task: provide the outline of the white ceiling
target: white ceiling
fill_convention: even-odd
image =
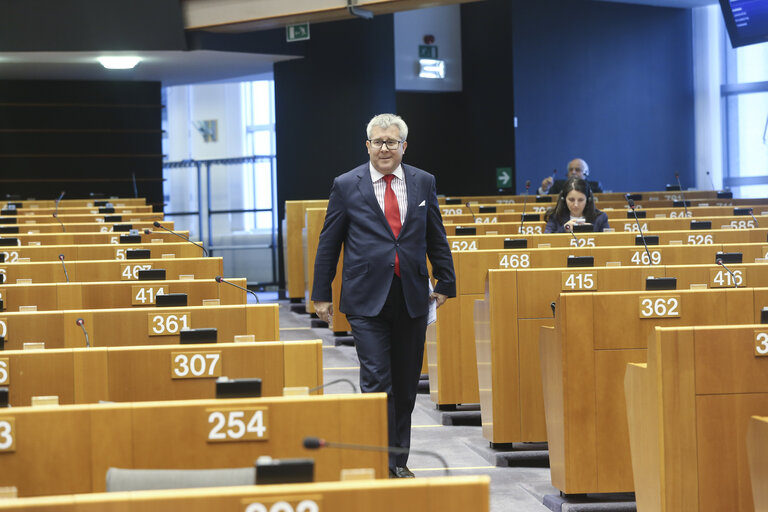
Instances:
[[[294,58],[289,56],[201,50],[196,51],[112,52],[108,55],[140,55],[143,60],[133,70],[106,70],[95,60],[105,53],[91,52],[24,52],[0,53],[0,79],[34,79],[160,81],[167,86],[207,82],[226,81],[234,79],[247,80],[254,76],[272,72],[273,63]]]

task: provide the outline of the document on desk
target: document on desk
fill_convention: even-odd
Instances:
[[[437,300],[430,297],[429,302],[429,308],[428,313],[427,324],[429,325],[436,322],[436,318]],[[429,293],[431,297],[434,290],[431,280],[429,280]]]

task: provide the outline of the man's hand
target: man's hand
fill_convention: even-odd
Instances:
[[[332,302],[313,301],[313,302],[317,316],[323,321],[327,322],[330,328],[333,314],[333,306]]]
[[[448,297],[445,295],[440,293],[434,292],[433,291],[430,295],[430,299],[432,299],[436,301],[436,307],[438,308],[443,304],[444,304]]]
[[[545,193],[550,189],[553,183],[553,179],[550,175],[542,181],[541,186],[541,190]]]

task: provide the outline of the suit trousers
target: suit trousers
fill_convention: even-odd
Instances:
[[[379,314],[373,317],[354,315],[347,315],[353,335],[360,364],[360,384],[362,392],[387,392],[389,446],[410,449],[411,414],[414,408],[422,364],[427,322],[427,315],[411,318],[407,311],[400,278],[394,275],[387,298]],[[408,454],[389,454],[389,467],[406,466]]]

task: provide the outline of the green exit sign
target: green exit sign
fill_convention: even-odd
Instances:
[[[301,41],[310,39],[310,34],[309,23],[307,22],[305,23],[295,24],[286,26],[286,36],[287,42]]]
[[[512,188],[512,171],[511,167],[502,167],[500,168],[496,168],[496,184],[497,188]]]
[[[419,58],[424,59],[438,59],[438,49],[436,45],[419,45]]]

